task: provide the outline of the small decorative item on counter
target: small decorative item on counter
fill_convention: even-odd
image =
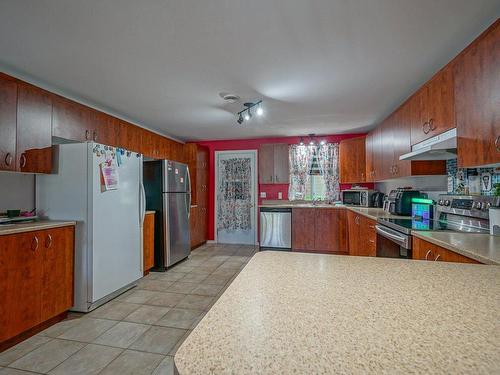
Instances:
[[[448,176],[447,181],[447,191],[449,194],[453,194],[455,191],[455,178],[452,176]]]
[[[10,209],[12,210],[7,210],[7,216],[10,218],[19,217],[21,212],[21,210],[17,209]]]
[[[468,173],[468,177],[469,193],[472,195],[480,195],[481,193],[481,180],[479,175],[476,170],[475,170]]]

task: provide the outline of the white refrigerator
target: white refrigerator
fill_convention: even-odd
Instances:
[[[55,158],[57,171],[52,175],[36,175],[36,206],[38,214],[51,220],[76,220],[74,294],[74,311],[88,312],[120,294],[134,285],[135,281],[142,277],[142,227],[145,211],[145,197],[142,182],[142,155],[91,142],[87,143],[63,144],[56,147]],[[118,176],[116,189],[111,185],[105,188],[101,164],[107,162],[115,166],[114,170]]]

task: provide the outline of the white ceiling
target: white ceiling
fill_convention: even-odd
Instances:
[[[3,70],[163,133],[185,140],[218,139],[290,135],[359,132],[372,127],[471,41],[500,15],[500,0],[187,0],[0,0],[0,65]],[[263,98],[267,116],[238,127],[235,114],[242,105],[228,105],[218,96],[219,92],[235,93],[246,100]]]

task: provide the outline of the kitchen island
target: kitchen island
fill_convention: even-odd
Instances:
[[[497,316],[500,309],[500,267],[495,266],[402,260],[398,259],[341,256],[268,251],[256,254],[181,346],[175,356],[175,366],[179,374],[266,374],[289,373],[308,374],[353,373],[500,373],[500,322]]]

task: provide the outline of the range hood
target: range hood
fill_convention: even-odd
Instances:
[[[404,154],[399,157],[400,160],[443,160],[454,159],[458,156],[456,154],[457,142],[456,127],[436,136],[421,142],[412,146],[411,152]]]

